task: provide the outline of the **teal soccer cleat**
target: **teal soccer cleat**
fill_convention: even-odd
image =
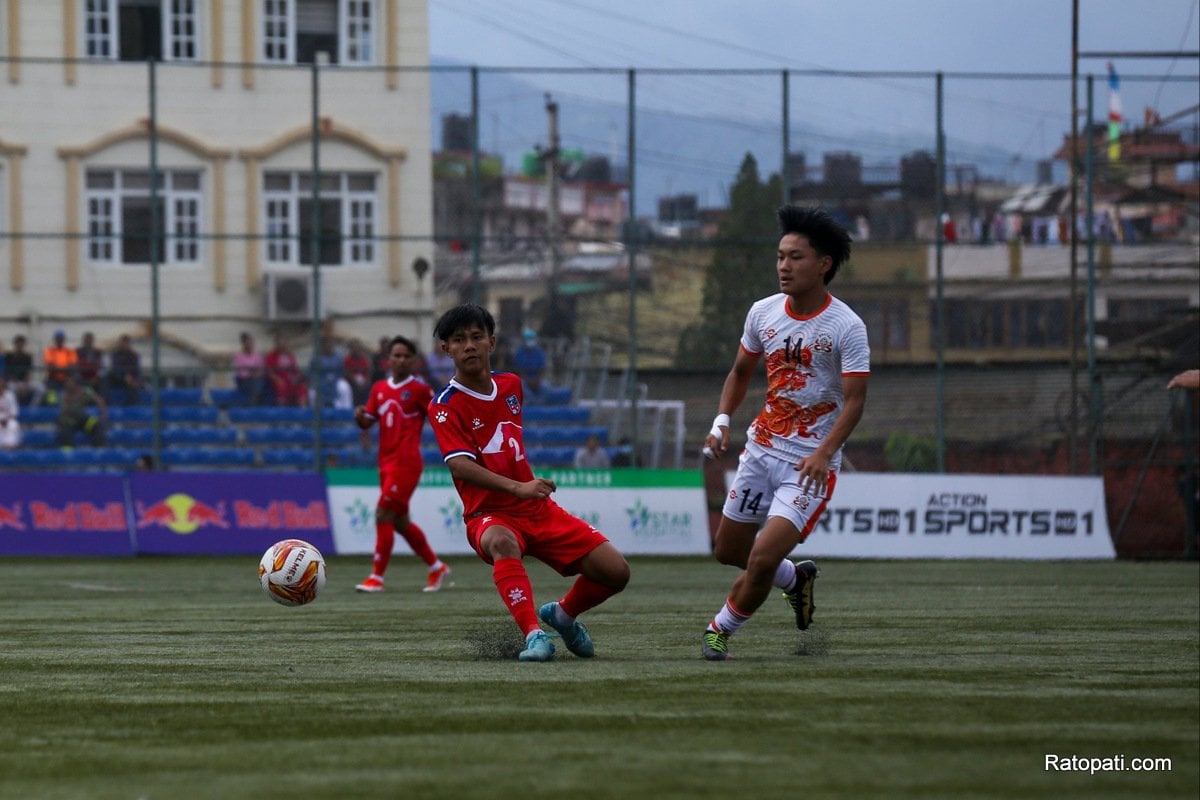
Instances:
[[[544,631],[539,630],[530,634],[526,641],[526,647],[518,656],[518,660],[522,662],[547,662],[555,659],[555,648],[549,637]]]
[[[562,626],[558,624],[556,610],[559,605],[556,601],[543,605],[540,609],[538,615],[542,622],[553,627],[561,637],[568,650],[578,657],[585,658],[590,658],[594,656],[594,647],[590,635],[584,626],[576,620],[570,626]]]

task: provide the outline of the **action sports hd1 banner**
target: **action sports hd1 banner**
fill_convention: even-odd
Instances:
[[[1029,559],[1115,559],[1107,518],[1103,481],[1100,477],[1017,476],[872,473],[846,472],[838,475],[835,491],[826,511],[804,544],[792,553],[804,557]]]

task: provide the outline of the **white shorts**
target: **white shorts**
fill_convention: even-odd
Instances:
[[[777,458],[762,452],[762,448],[751,443],[739,456],[739,465],[722,510],[724,516],[736,522],[754,522],[761,526],[770,517],[784,517],[792,523],[799,533],[801,543],[805,540],[826,508],[836,482],[836,473],[831,470],[824,494],[811,494],[801,489],[795,462]]]

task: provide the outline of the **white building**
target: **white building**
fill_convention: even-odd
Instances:
[[[73,346],[88,329],[105,348],[122,333],[133,334],[143,352],[152,311],[152,155],[157,175],[159,317],[166,365],[218,364],[236,347],[239,330],[250,330],[265,345],[271,332],[280,329],[304,347],[312,299],[313,131],[319,132],[320,300],[334,336],[362,338],[371,347],[381,336],[402,333],[428,342],[432,327],[432,202],[426,0],[62,0],[58,2],[0,2],[0,207],[0,348],[7,349],[14,334],[25,334],[36,357],[58,328]],[[320,85],[314,126],[313,83]],[[158,146],[150,145],[152,119]]]

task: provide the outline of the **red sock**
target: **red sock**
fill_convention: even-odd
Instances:
[[[600,604],[615,594],[616,590],[593,581],[584,576],[580,575],[560,602],[563,612],[574,617]]]
[[[533,604],[533,590],[523,563],[518,558],[505,558],[496,560],[493,566],[493,579],[500,596],[519,627],[526,636],[531,632],[540,628]]]
[[[391,522],[376,522],[376,543],[373,561],[373,571],[375,575],[383,576],[389,564],[394,542],[394,530]]]
[[[430,546],[422,529],[414,522],[410,522],[409,528],[400,532],[415,554],[423,560],[427,566],[431,566],[437,561],[437,557]]]

